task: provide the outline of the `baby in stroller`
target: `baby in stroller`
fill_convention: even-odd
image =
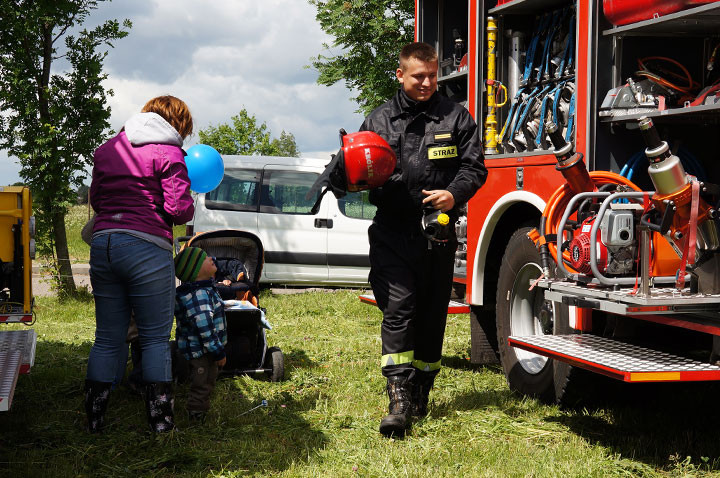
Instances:
[[[255,287],[251,283],[243,261],[235,258],[214,258],[217,269],[215,276],[216,286],[223,300],[228,300],[232,299],[241,300],[246,300],[256,307],[258,306]]]

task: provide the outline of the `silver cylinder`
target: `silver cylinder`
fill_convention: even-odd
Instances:
[[[521,32],[512,32],[510,39],[510,49],[508,57],[507,76],[508,97],[511,99],[516,97],[519,85],[522,75],[521,70],[521,55],[524,49],[524,34]]]
[[[688,178],[679,158],[673,154],[663,160],[656,163],[651,163],[648,169],[651,179],[655,187],[657,194],[664,195],[675,193],[687,185]]]

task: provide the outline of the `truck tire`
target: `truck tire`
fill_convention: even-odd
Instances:
[[[470,318],[471,326],[471,353],[470,359],[471,363],[481,365],[495,364],[499,363],[499,355],[497,343],[497,330],[495,318],[495,308],[490,309],[483,306],[471,306]]]
[[[526,235],[532,228],[526,227],[517,230],[509,240],[502,260],[498,281],[496,304],[497,331],[500,359],[510,390],[538,398],[549,403],[561,401],[569,386],[572,366],[523,350],[508,346],[508,337],[512,335],[565,334],[572,332],[568,324],[568,306],[544,300],[543,290],[538,288],[529,289],[530,282],[541,276],[540,256],[534,244]]]

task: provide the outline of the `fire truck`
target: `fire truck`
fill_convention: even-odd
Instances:
[[[0,187],[0,326],[7,324],[25,324],[25,328],[0,331],[0,411],[9,411],[19,375],[29,373],[34,361],[37,336],[35,330],[29,327],[34,321],[34,302],[32,292],[32,261],[35,255],[35,220],[32,214],[32,202],[30,190],[26,187],[16,186]]]
[[[720,3],[704,0],[416,0],[415,39],[435,46],[439,55],[438,90],[467,107],[483,131],[488,180],[468,204],[466,218],[457,224],[458,236],[465,236],[456,259],[456,281],[464,283],[471,312],[471,361],[478,363],[500,361],[511,390],[551,401],[563,401],[589,371],[627,382],[674,382],[720,380],[720,242],[719,226],[720,174],[720,64]]]

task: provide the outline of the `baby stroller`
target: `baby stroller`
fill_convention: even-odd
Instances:
[[[219,280],[216,286],[223,300],[236,305],[226,309],[227,335],[227,344],[225,348],[227,361],[219,375],[265,374],[273,383],[284,379],[284,355],[279,347],[267,347],[265,320],[265,309],[258,306],[257,299],[259,289],[258,285],[264,264],[264,250],[258,237],[252,233],[236,230],[219,230],[176,238],[175,247],[179,251],[179,243],[186,241],[186,245],[200,248],[215,259],[218,269],[216,276]],[[231,281],[230,285],[224,285],[220,281],[226,278]],[[182,367],[178,366],[178,375],[182,375]],[[246,299],[241,304],[240,299]]]

